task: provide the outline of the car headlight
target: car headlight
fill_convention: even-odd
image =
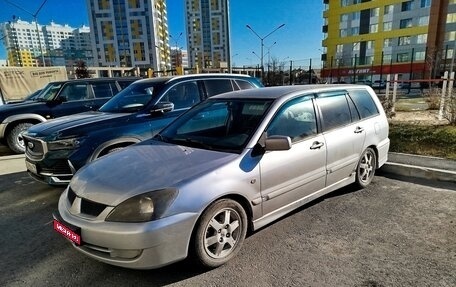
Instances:
[[[71,138],[61,139],[59,140],[47,142],[47,146],[48,150],[65,150],[74,149],[79,147],[81,143],[83,138],[79,137],[75,137]]]
[[[155,220],[161,218],[166,210],[171,204],[177,196],[178,192],[176,189],[169,188],[145,193],[135,196],[124,201],[117,206],[110,212],[106,218],[106,221],[117,222],[143,222]]]

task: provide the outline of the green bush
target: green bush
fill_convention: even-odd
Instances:
[[[456,159],[456,126],[449,125],[439,126],[421,126],[401,123],[399,124],[390,124],[390,132],[389,136],[391,141],[390,148],[390,152],[397,152],[414,154],[439,157],[451,159]]]

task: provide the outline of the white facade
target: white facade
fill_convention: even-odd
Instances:
[[[230,46],[229,15],[229,0],[186,0],[185,9],[187,31],[188,35],[187,40],[187,45],[189,56],[189,65],[193,68],[218,68],[230,66]]]
[[[67,25],[60,25],[52,22],[48,25],[40,25],[35,22],[30,22],[19,20],[0,24],[0,29],[1,33],[4,37],[3,41],[7,52],[7,56],[11,66],[43,66],[44,61],[46,66],[59,65],[64,65],[79,60],[88,61],[88,65],[92,64],[90,36],[90,28],[85,26],[76,29]]]
[[[151,68],[157,71],[165,71],[171,68],[167,13],[165,0],[140,0],[120,1],[98,0],[86,0],[88,8],[90,25],[92,32],[93,53],[97,66],[112,67],[132,67]]]

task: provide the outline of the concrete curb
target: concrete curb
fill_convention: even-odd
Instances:
[[[26,171],[25,160],[25,156],[24,154],[20,154],[18,155],[4,156],[0,157],[0,175],[2,175]]]
[[[456,172],[452,171],[439,169],[420,166],[417,166],[399,163],[388,162],[380,168],[382,172],[402,176],[412,178],[417,178],[429,180],[435,180],[440,181],[451,182],[456,183]]]

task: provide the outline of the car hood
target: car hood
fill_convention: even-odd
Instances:
[[[28,131],[28,135],[36,137],[45,137],[54,134],[56,137],[58,132],[61,135],[73,135],[78,128],[84,127],[91,124],[99,126],[102,122],[111,121],[116,118],[123,117],[130,114],[120,113],[121,114],[113,113],[106,113],[94,111],[92,112],[88,112],[61,117],[32,126]]]
[[[240,155],[200,149],[170,144],[152,140],[148,140],[103,157],[83,167],[72,179],[70,186],[78,196],[96,202],[112,206],[116,206],[123,201],[136,195],[151,191],[172,187],[178,188],[184,184],[210,173],[236,159]]]
[[[21,101],[19,102],[11,102],[0,106],[0,117],[4,118],[10,115],[11,115],[33,111],[35,109],[40,106],[46,105],[46,102],[28,101]]]

